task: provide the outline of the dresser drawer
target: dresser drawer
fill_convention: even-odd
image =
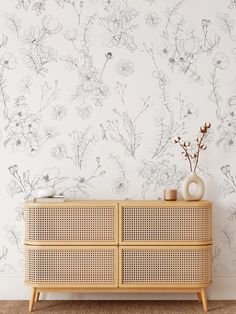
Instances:
[[[80,247],[76,246],[59,246],[55,247],[51,246],[35,246],[25,245],[25,284],[34,285],[38,287],[42,286],[64,287],[68,286],[73,287],[118,287],[118,260],[118,251],[117,247],[93,246]]]
[[[158,245],[161,244],[179,244],[180,240],[182,244],[211,244],[212,236],[211,213],[211,207],[182,207],[134,206],[121,206],[120,209],[119,221],[120,227],[120,243],[126,245],[147,244],[145,245],[154,244]]]
[[[107,206],[66,206],[62,204],[58,206],[47,206],[40,204],[41,205],[30,206],[26,206],[25,213],[25,244],[47,244],[82,244],[86,245],[101,244],[117,244],[118,242],[117,230],[118,220],[118,209],[116,204]]]
[[[131,247],[120,247],[119,255],[120,275],[120,280],[119,287],[171,287],[180,286],[187,287],[185,286],[193,287],[207,285],[211,283],[211,245],[205,246],[188,246],[184,247],[178,246],[171,246],[167,247],[159,246]]]

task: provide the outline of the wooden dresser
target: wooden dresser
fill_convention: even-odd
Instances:
[[[28,311],[32,311],[34,305],[42,292],[74,292],[83,293],[138,292],[142,293],[161,292],[183,292],[196,293],[206,312],[207,304],[205,289],[212,281],[211,266],[212,238],[212,204],[207,201],[176,201],[172,202],[164,201],[99,201],[72,201],[56,203],[41,203],[27,202],[25,210],[25,283],[32,287],[32,296]]]

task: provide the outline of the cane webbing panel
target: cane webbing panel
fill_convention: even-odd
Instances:
[[[122,207],[121,222],[121,242],[150,241],[210,241],[211,239],[212,228],[211,223],[211,208],[199,208],[189,207],[183,208],[159,207]]]
[[[145,248],[123,248],[121,251],[121,271],[122,275],[121,282],[121,286],[156,285],[168,285],[170,286],[176,284],[182,285],[187,284],[202,284],[211,282],[211,246],[203,247],[199,249],[181,248],[164,248],[159,247]]]
[[[28,284],[42,283],[45,284],[53,284],[61,286],[68,284],[78,286],[116,286],[117,276],[116,264],[117,254],[117,249],[113,247],[101,248],[94,248],[87,247],[83,249],[74,248],[66,248],[60,249],[60,247],[56,248],[48,248],[44,249],[35,247],[31,247],[26,246],[25,253],[25,279]]]
[[[116,208],[111,206],[109,207],[62,207],[41,207],[26,207],[25,232],[25,241],[70,241],[87,242],[91,241],[98,242],[110,242],[117,243],[116,237],[117,233],[115,229],[116,221]]]

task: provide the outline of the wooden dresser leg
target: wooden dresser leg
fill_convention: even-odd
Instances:
[[[197,293],[198,301],[201,302],[202,302],[201,295],[201,293],[199,292]]]
[[[36,292],[36,288],[32,288],[32,294],[31,299],[29,305],[29,312],[33,312],[32,311],[34,305]]]
[[[201,297],[203,305],[204,311],[208,312],[206,311],[208,311],[207,302],[205,291],[205,289],[203,288],[201,288]]]
[[[39,301],[40,294],[41,293],[36,290],[35,299],[35,303]]]

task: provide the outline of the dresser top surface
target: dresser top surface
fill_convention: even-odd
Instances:
[[[144,206],[151,207],[149,206],[156,207],[208,207],[212,207],[212,203],[206,200],[196,201],[189,201],[179,200],[175,201],[153,200],[67,200],[63,202],[39,202],[29,201],[25,203],[27,207],[59,207],[88,206],[101,206],[99,207],[108,206],[117,206],[117,204],[124,207],[130,207],[135,206],[146,207]]]

